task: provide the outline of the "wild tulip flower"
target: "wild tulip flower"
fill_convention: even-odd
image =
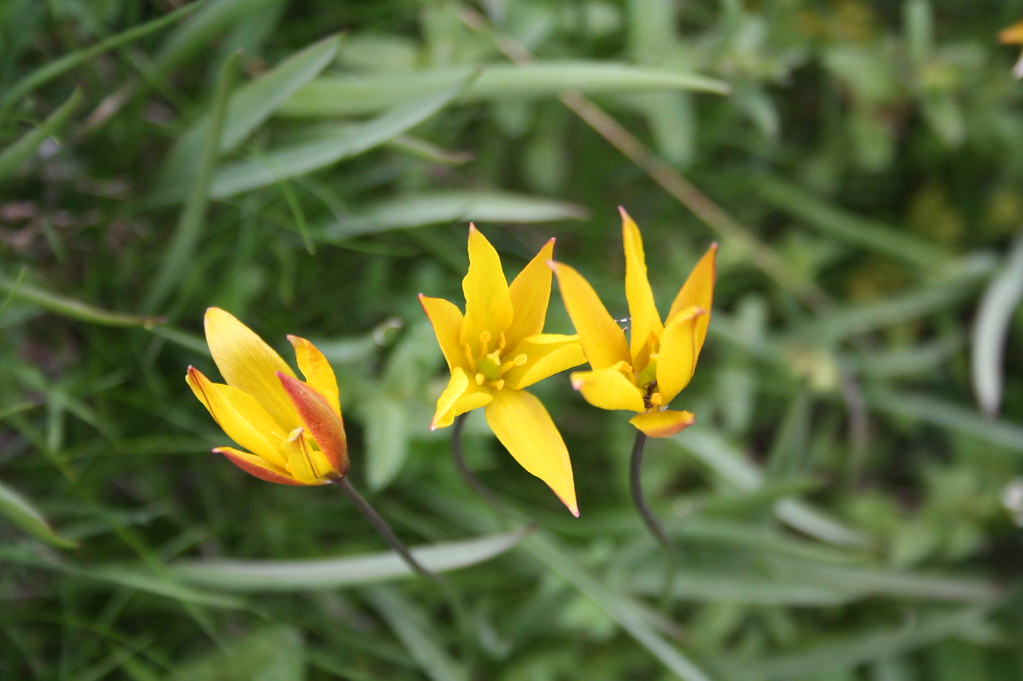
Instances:
[[[579,516],[570,457],[560,434],[541,402],[524,388],[585,361],[577,335],[543,334],[552,278],[546,263],[553,255],[554,238],[547,242],[509,286],[497,251],[475,227],[470,225],[468,244],[469,270],[463,281],[465,315],[450,301],[420,295],[420,300],[433,327],[452,376],[439,399],[430,429],[444,428],[452,424],[455,418],[476,408],[485,408],[487,422],[501,443],[524,469],[544,481],[575,516]]]
[[[247,451],[227,446],[213,448],[247,473],[266,481],[291,485],[319,485],[334,482],[344,477],[349,469],[346,438],[339,403],[338,387],[333,370],[321,352],[309,340],[289,335],[304,381],[298,379],[288,364],[256,334],[231,314],[212,306],[205,314],[205,333],[211,354],[227,384],[214,383],[192,366],[188,367],[186,381],[196,396],[229,438]]]
[[[709,326],[715,276],[716,243],[712,245],[697,264],[676,296],[665,321],[661,320],[648,279],[642,240],[637,224],[620,208],[626,268],[626,294],[630,315],[631,337],[616,323],[591,286],[576,270],[562,263],[550,263],[557,277],[564,301],[592,370],[571,373],[572,386],[592,405],[604,409],[638,412],[629,422],[648,437],[670,437],[695,422],[691,412],[668,410],[668,405],[688,384],[694,372]]]

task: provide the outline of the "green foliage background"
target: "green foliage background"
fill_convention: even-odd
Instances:
[[[1023,17],[1023,2],[881,1],[449,0],[379,2],[6,0],[0,13],[0,679],[76,679],[722,679],[916,680],[1020,678],[1023,454],[1020,293],[1023,288],[1023,86],[1010,75],[1019,48],[997,45],[996,32]],[[421,291],[461,302],[467,221],[475,220],[514,272],[552,235],[560,257],[586,274],[616,315],[625,316],[617,204],[626,206],[644,230],[653,287],[664,306],[711,240],[721,244],[714,322],[695,380],[674,405],[697,413],[697,426],[648,448],[643,477],[652,505],[677,542],[679,572],[670,599],[659,601],[663,557],[630,505],[627,466],[632,433],[623,414],[592,411],[559,375],[539,390],[572,451],[582,515],[578,521],[504,453],[475,413],[465,433],[469,465],[518,510],[498,519],[458,478],[449,456],[450,432],[427,429],[444,365],[415,295]],[[337,367],[351,446],[352,477],[410,545],[439,545],[430,557],[467,601],[474,643],[467,658],[444,597],[386,554],[377,535],[334,488],[286,488],[254,480],[207,451],[226,441],[183,383],[188,363],[215,374],[200,329],[208,305],[226,307],[281,349],[286,332],[313,338]],[[570,330],[556,293],[548,331]]]

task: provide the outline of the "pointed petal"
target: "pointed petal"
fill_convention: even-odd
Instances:
[[[696,356],[698,357],[704,343],[711,316],[713,297],[713,292],[716,276],[716,256],[718,245],[713,243],[691,272],[672,304],[666,323],[671,323],[673,317],[688,308],[693,307],[699,308],[707,312],[697,321],[696,330]]]
[[[635,385],[627,375],[628,366],[622,363],[620,365],[603,369],[585,372],[575,372],[571,374],[572,387],[580,392],[588,403],[596,407],[609,410],[626,410],[640,412],[645,409],[642,390]]]
[[[591,286],[576,270],[562,263],[549,263],[558,279],[560,291],[569,315],[576,329],[588,361],[594,369],[602,369],[613,366],[622,361],[627,362],[631,361],[624,333],[611,316]]]
[[[503,377],[506,382],[506,387],[515,390],[523,389],[543,379],[570,368],[583,364],[586,360],[577,335],[539,334],[525,339],[508,355],[513,358],[522,356],[526,359],[522,365],[513,367],[506,372]]]
[[[692,412],[665,410],[639,414],[631,419],[630,423],[649,437],[654,438],[665,438],[676,434],[695,422],[695,418]]]
[[[312,387],[294,378],[278,373],[278,377],[292,401],[305,427],[319,446],[320,453],[312,452],[310,457],[313,461],[314,477],[320,477],[329,473],[336,477],[343,477],[348,473],[349,465],[345,430],[341,419],[325,397]],[[321,455],[325,462],[316,461]]]
[[[649,282],[641,234],[636,224],[624,209],[620,207],[623,241],[626,264],[626,296],[629,304],[631,333],[630,350],[633,366],[641,366],[647,363],[649,356],[649,350],[653,343],[652,335],[656,338],[661,333],[662,325]]]
[[[199,371],[189,365],[186,376],[186,381],[199,401],[203,404],[220,427],[228,437],[240,446],[251,451],[271,464],[283,468],[287,462],[285,456],[275,444],[275,431],[280,435],[280,427],[255,399],[249,395],[231,386],[213,383]]]
[[[509,288],[514,314],[512,325],[506,335],[508,346],[513,348],[524,338],[542,333],[545,322],[551,288],[552,270],[545,264],[552,258],[555,239],[551,238],[512,282]]]
[[[461,329],[460,344],[468,343],[476,353],[480,344],[480,335],[487,331],[496,343],[498,337],[510,327],[513,317],[513,308],[508,286],[497,251],[474,226],[470,225],[468,248],[470,262],[468,272],[462,282],[466,303],[465,319]]]
[[[1023,21],[1021,21],[999,31],[998,36],[999,43],[1004,44],[1023,44]]]
[[[484,406],[490,402],[492,397],[488,389],[480,386],[460,367],[456,367],[452,372],[448,385],[437,400],[437,407],[431,425],[431,430],[450,426],[453,422],[454,418],[473,409]]]
[[[327,400],[337,417],[341,419],[338,384],[334,371],[325,357],[314,344],[307,340],[298,336],[288,335],[287,338],[294,348],[298,365],[306,382],[310,385]]]
[[[656,369],[657,389],[661,396],[662,404],[666,405],[686,387],[695,371],[697,358],[696,351],[697,329],[701,319],[706,316],[703,310],[696,308],[689,308],[675,315],[662,333]]]
[[[566,447],[556,427],[541,402],[530,393],[519,391],[502,390],[495,392],[493,401],[486,407],[486,416],[489,425],[501,443],[525,470],[544,481],[575,516],[579,515],[570,458]]]
[[[257,456],[229,447],[218,447],[211,451],[221,454],[235,465],[251,475],[265,481],[281,484],[301,486],[324,484],[320,482],[308,483],[300,482],[284,470],[269,464]]]
[[[293,377],[294,373],[279,355],[257,335],[231,314],[219,308],[212,307],[207,310],[205,317],[205,333],[211,354],[226,383],[255,397],[287,433],[298,425],[298,420],[289,400],[276,376],[277,371]]]
[[[435,334],[450,371],[456,367],[464,364],[466,359],[463,345],[460,338],[461,329],[463,324],[463,317],[461,311],[452,303],[444,299],[427,297],[420,294],[419,299],[430,322],[433,327]]]

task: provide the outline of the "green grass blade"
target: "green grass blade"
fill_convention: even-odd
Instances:
[[[586,214],[585,209],[575,204],[562,201],[506,192],[490,191],[438,191],[427,194],[407,194],[366,206],[343,222],[328,225],[315,234],[320,241],[337,242],[362,235],[442,223],[495,222],[528,223],[561,221],[582,219]]]
[[[523,549],[532,555],[594,602],[676,676],[685,681],[710,681],[710,677],[680,651],[664,639],[653,627],[636,604],[627,598],[611,590],[590,574],[564,550],[545,534],[538,533],[523,543]]]
[[[867,250],[884,254],[925,270],[932,270],[950,261],[953,256],[935,244],[884,224],[851,215],[840,210],[793,185],[766,175],[755,184],[761,197],[766,201],[802,220],[808,226],[813,227],[835,240],[862,247]]]
[[[716,666],[729,678],[747,681],[795,681],[799,679],[819,679],[824,674],[853,668],[868,662],[906,653],[951,637],[967,635],[982,625],[988,609],[972,607],[956,611],[920,615],[893,625],[864,629],[809,645],[800,651],[764,657],[746,664],[721,661]]]
[[[213,593],[180,583],[164,574],[159,574],[133,566],[105,566],[101,567],[76,570],[76,574],[95,580],[101,581],[167,598],[184,604],[201,605],[231,609],[240,609],[246,607],[244,601],[238,597],[217,593]]]
[[[972,330],[971,365],[971,377],[975,394],[984,414],[992,418],[997,414],[1001,403],[1003,386],[1003,362],[1006,337],[1012,317],[1023,297],[1023,237],[1017,237],[1004,267],[989,284],[981,300]]]
[[[162,305],[169,296],[173,288],[186,274],[203,225],[204,217],[209,198],[209,186],[214,170],[221,136],[226,115],[231,85],[239,56],[237,52],[225,62],[219,74],[210,118],[207,124],[204,147],[186,200],[169,246],[147,296],[146,309],[153,309]]]
[[[435,681],[460,681],[468,678],[465,670],[458,666],[445,650],[442,643],[432,635],[441,630],[435,624],[430,622],[427,614],[393,590],[382,587],[371,587],[366,590],[368,599],[398,637],[411,656],[418,664],[425,674]]]
[[[129,315],[105,310],[74,299],[58,295],[23,283],[18,283],[0,275],[0,290],[9,292],[13,299],[30,303],[57,315],[90,323],[111,326],[138,326],[150,328],[163,322],[162,317]]]
[[[465,92],[460,101],[469,102],[553,97],[567,90],[576,90],[586,93],[620,93],[662,90],[689,90],[726,95],[729,86],[721,81],[686,72],[636,67],[617,63],[580,61],[576,62],[539,62],[522,66],[505,64],[487,65]],[[323,77],[312,82],[300,90],[281,110],[281,114],[304,117],[325,117],[373,113],[393,106],[412,96],[424,94],[465,81],[474,72],[469,67],[386,74],[375,74],[371,77]]]
[[[333,36],[302,49],[258,78],[240,87],[230,96],[220,139],[219,150],[221,154],[233,150],[274,113],[294,92],[314,78],[336,57],[341,41],[338,36]],[[203,153],[211,113],[198,121],[181,139],[171,152],[158,180],[156,193],[161,194],[186,185]]]
[[[169,566],[170,573],[184,581],[212,588],[242,591],[295,591],[333,589],[404,578],[413,574],[405,563],[393,551],[341,558],[285,561],[184,561]],[[413,548],[412,553],[424,566],[436,573],[462,568],[486,561],[514,548],[527,535],[526,530],[485,535],[462,541],[435,544]]]
[[[25,161],[29,159],[46,139],[54,135],[66,121],[77,105],[81,97],[80,91],[76,89],[67,100],[53,112],[37,127],[27,132],[15,142],[0,150],[0,183],[13,175]]]
[[[867,393],[867,402],[868,406],[885,412],[918,420],[943,430],[951,429],[970,435],[984,441],[999,445],[1017,454],[1023,453],[1023,427],[1004,421],[993,421],[980,416],[974,409],[954,404],[931,396],[900,391],[882,390],[872,390]]]
[[[27,499],[0,481],[0,516],[6,517],[13,524],[28,534],[55,547],[62,548],[78,548],[78,543],[63,537],[53,530],[40,512],[35,509]]]
[[[895,325],[932,313],[953,308],[955,304],[970,296],[995,267],[994,262],[987,258],[980,257],[963,261],[940,279],[908,292],[875,302],[845,308],[809,324],[799,331],[805,337],[818,339],[823,343],[833,342],[846,337],[891,325]]]
[[[838,589],[854,594],[859,598],[870,598],[882,594],[899,598],[968,603],[993,602],[1004,596],[1006,590],[993,582],[967,578],[899,572],[852,566],[827,565],[805,561],[798,562],[788,559],[779,559],[777,564],[782,565],[788,581],[798,583]]]
[[[177,21],[205,4],[201,0],[186,5],[171,13],[103,40],[92,46],[66,55],[35,70],[13,86],[0,97],[0,121],[9,107],[33,90],[45,83],[103,53],[139,39]]]
[[[255,159],[228,165],[215,174],[210,191],[212,198],[223,198],[312,172],[366,152],[391,140],[415,127],[432,116],[453,100],[464,88],[464,82],[422,98],[404,103],[380,117],[359,125],[334,126],[319,132],[310,139],[267,151]]]
[[[209,0],[203,3],[195,3],[203,8],[186,23],[168,37],[155,61],[155,73],[164,73],[176,64],[193,54],[208,50],[209,42],[217,32],[236,23],[245,16],[264,11],[271,5],[282,0]]]
[[[708,432],[690,429],[680,437],[671,440],[732,486],[743,491],[754,491],[764,483],[764,476],[759,468],[723,439]],[[826,543],[849,548],[862,548],[869,545],[869,539],[861,533],[838,522],[800,500],[790,498],[779,501],[774,508],[778,519],[797,529]]]

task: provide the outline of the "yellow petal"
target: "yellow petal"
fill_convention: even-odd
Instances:
[[[513,359],[521,355],[525,358],[525,363],[513,367],[506,372],[503,377],[506,382],[506,388],[517,390],[525,388],[543,379],[570,368],[583,364],[586,360],[577,335],[541,334],[525,338],[506,357]]]
[[[287,338],[294,348],[298,365],[307,383],[323,396],[334,411],[338,419],[341,419],[338,384],[334,371],[325,357],[309,340],[288,334]]]
[[[688,308],[695,307],[703,310],[707,313],[702,315],[697,322],[696,329],[696,356],[698,357],[704,343],[710,321],[716,272],[715,263],[718,246],[713,243],[691,272],[672,304],[666,323],[670,324],[673,317]]]
[[[324,484],[325,481],[310,482],[300,482],[285,470],[269,464],[257,456],[229,447],[217,447],[212,452],[224,455],[228,460],[249,474],[265,481],[281,484],[304,486],[311,485]]]
[[[484,406],[490,402],[492,397],[488,389],[480,386],[460,367],[456,367],[452,372],[448,385],[438,399],[435,413],[431,426],[431,430],[450,426],[453,422],[454,418],[473,409]]]
[[[226,383],[256,398],[260,403],[287,432],[298,426],[298,419],[289,400],[276,376],[277,371],[294,378],[294,373],[279,355],[257,335],[231,314],[219,308],[212,307],[207,310],[205,317],[205,333],[211,354]]]
[[[675,315],[662,333],[656,367],[657,389],[661,396],[662,404],[666,405],[686,387],[695,371],[697,359],[696,351],[697,329],[701,319],[706,316],[703,310],[696,308],[689,308]]]
[[[452,303],[444,299],[427,297],[420,294],[419,299],[433,327],[437,339],[450,371],[466,362],[465,352],[460,337],[463,320],[462,312]]]
[[[578,334],[588,362],[595,369],[603,369],[631,359],[623,330],[618,326],[588,282],[574,269],[562,263],[552,262],[551,266],[558,279],[562,297],[569,315]]]
[[[253,397],[231,386],[213,383],[198,370],[190,366],[186,375],[186,381],[199,401],[203,403],[216,422],[229,438],[242,447],[251,451],[271,464],[283,468],[286,464],[286,457],[274,443],[283,435],[281,428]]]
[[[525,338],[542,333],[545,322],[551,288],[552,271],[546,264],[552,258],[555,239],[551,238],[512,282],[509,289],[513,307],[513,318],[512,325],[506,335],[508,346],[513,347]]]
[[[571,374],[572,384],[592,406],[609,410],[626,410],[640,412],[646,409],[643,398],[643,391],[632,382],[628,365],[623,362],[615,366],[587,372],[575,372]]]
[[[466,311],[460,337],[460,344],[469,344],[475,356],[479,354],[481,333],[487,332],[493,340],[490,348],[494,347],[499,336],[510,327],[513,317],[512,303],[507,282],[496,250],[474,226],[470,225],[468,248],[470,265],[467,274],[463,280],[463,290],[466,302]]]
[[[542,403],[530,393],[519,391],[502,390],[495,392],[493,401],[486,407],[486,416],[489,425],[501,443],[525,470],[544,481],[575,516],[579,515],[570,458],[566,447],[558,431]]]
[[[1001,44],[1023,44],[1023,21],[1020,21],[998,32],[998,39]]]
[[[631,333],[630,350],[633,366],[644,366],[649,358],[649,352],[655,338],[661,333],[662,325],[649,282],[640,230],[624,209],[620,207],[623,241],[626,265],[626,296],[629,304]]]
[[[650,438],[666,438],[678,433],[695,422],[695,418],[693,414],[687,411],[677,411],[665,410],[639,414],[631,419],[630,423]]]
[[[344,477],[349,471],[346,436],[342,420],[335,409],[324,396],[311,386],[294,378],[278,374],[279,379],[291,399],[305,427],[317,444],[320,451],[312,456],[314,463],[312,467],[317,478],[326,475],[334,477]],[[317,460],[322,456],[324,461]]]

